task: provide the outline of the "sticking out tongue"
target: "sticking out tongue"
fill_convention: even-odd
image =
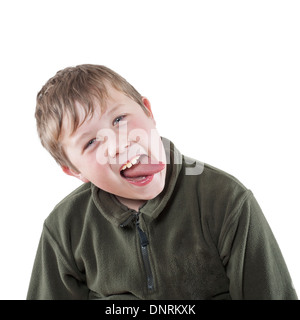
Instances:
[[[125,178],[135,178],[139,177],[152,175],[157,173],[164,169],[165,165],[161,162],[153,163],[152,159],[149,163],[144,163],[147,161],[142,161],[134,165],[130,168],[125,169],[122,173]]]

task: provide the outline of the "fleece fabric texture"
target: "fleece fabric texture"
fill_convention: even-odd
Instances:
[[[167,169],[166,186],[162,193],[142,206],[139,213],[139,226],[148,239],[147,252],[150,270],[153,280],[153,287],[149,289],[147,278],[149,271],[145,265],[136,219],[137,213],[118,202],[114,196],[89,183],[84,184],[59,203],[45,221],[32,273],[27,299],[225,299],[276,299],[280,300],[297,299],[288,270],[278,245],[266,220],[251,191],[245,188],[235,177],[206,164],[202,173],[197,175],[186,175],[188,169],[201,164],[181,155],[171,142],[164,140],[170,160]]]

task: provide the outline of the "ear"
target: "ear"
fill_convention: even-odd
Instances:
[[[61,166],[62,169],[64,173],[66,173],[68,175],[73,176],[79,179],[84,182],[88,182],[90,181],[81,175],[83,174],[78,173],[74,170],[73,170],[66,166]]]
[[[150,116],[154,121],[153,113],[152,113],[150,101],[145,97],[142,97],[142,100],[145,107],[148,111],[150,115]]]

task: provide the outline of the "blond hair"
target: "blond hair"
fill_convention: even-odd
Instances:
[[[60,142],[62,130],[63,117],[68,116],[71,121],[71,135],[79,127],[86,118],[93,115],[95,101],[99,103],[101,108],[105,107],[105,102],[108,96],[107,84],[127,95],[136,102],[147,112],[142,100],[142,96],[138,93],[136,89],[117,73],[106,67],[98,65],[85,64],[66,68],[57,72],[55,76],[49,79],[37,95],[37,102],[35,114],[37,125],[37,130],[42,144],[50,153],[59,165],[66,166],[78,171],[72,164],[66,154]],[[83,107],[85,117],[82,122],[79,122],[79,117],[76,103]]]

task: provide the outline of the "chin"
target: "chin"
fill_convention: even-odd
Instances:
[[[159,186],[156,187],[155,190],[152,191],[151,189],[152,192],[148,192],[143,199],[146,200],[150,200],[155,198],[156,197],[163,191],[164,187],[164,182],[163,185]]]

